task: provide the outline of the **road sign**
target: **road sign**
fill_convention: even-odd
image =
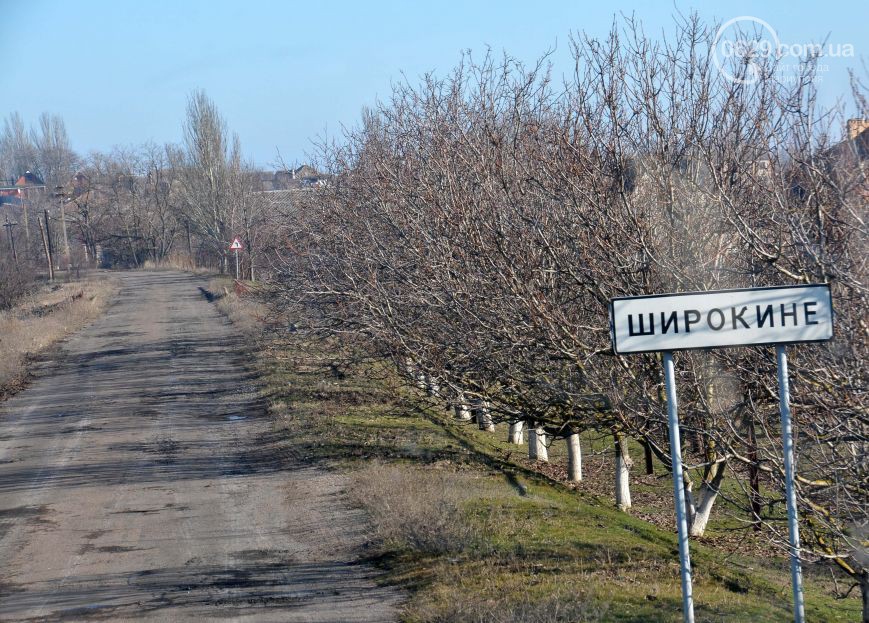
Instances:
[[[615,298],[610,301],[610,327],[613,349],[616,355],[662,351],[665,381],[679,547],[684,622],[694,623],[692,576],[689,550],[674,364],[672,350],[743,346],[776,345],[780,410],[784,453],[785,481],[795,623],[803,623],[805,617],[800,558],[800,544],[795,489],[794,446],[789,399],[789,384],[785,344],[829,340],[833,336],[831,295],[829,285],[817,284]]]
[[[824,341],[832,338],[832,307],[829,285],[788,286],[655,295],[612,299],[610,307],[611,334],[614,351],[619,354],[704,348]]]
[[[229,249],[234,251],[235,256],[236,270],[236,280],[240,280],[240,271],[239,252],[242,248],[242,244],[240,242],[238,238],[234,238],[234,239],[229,248]]]

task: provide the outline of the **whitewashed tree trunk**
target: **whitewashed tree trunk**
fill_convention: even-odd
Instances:
[[[520,445],[524,443],[524,436],[523,434],[524,424],[522,420],[518,420],[510,423],[508,437],[508,443]]]
[[[459,392],[457,396],[455,406],[454,404],[455,418],[462,421],[470,421],[472,418],[471,410],[469,406],[465,401],[465,397],[463,392]]]
[[[426,383],[426,391],[429,396],[436,397],[440,397],[440,387],[439,382],[437,378],[427,374],[425,375]]]
[[[711,479],[707,478],[701,486],[700,493],[700,502],[696,509],[692,523],[690,525],[690,536],[703,536],[709,520],[711,512],[718,495],[725,471],[725,463],[722,462],[714,465],[711,469],[715,471],[711,475]]]
[[[546,434],[542,426],[536,425],[533,427],[529,427],[528,435],[529,460],[548,462],[548,449],[546,445]]]
[[[582,459],[580,438],[578,433],[573,433],[566,438],[568,454],[568,479],[573,482],[582,482]]]
[[[477,422],[480,430],[491,432],[495,432],[495,425],[491,415],[491,404],[486,401],[479,401],[477,408]]]
[[[685,501],[685,514],[687,526],[689,527],[689,532],[696,516],[696,505],[693,490],[693,482],[686,472],[688,471],[683,471],[683,486]]]
[[[630,491],[629,472],[632,462],[628,453],[626,438],[618,432],[615,436],[615,493],[616,505],[620,510],[625,511],[631,508],[631,496]]]

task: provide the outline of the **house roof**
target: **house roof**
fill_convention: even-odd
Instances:
[[[855,158],[858,162],[869,161],[869,127],[852,138],[847,138],[831,148],[828,153],[837,161],[843,161]]]
[[[317,171],[312,167],[308,165],[303,165],[293,170],[293,172],[296,178],[303,177],[314,177],[318,176]]]
[[[255,192],[251,194],[252,199],[260,205],[264,206],[283,207],[288,208],[292,206],[299,192],[298,190],[269,190],[265,191]]]
[[[24,174],[19,177],[14,186],[22,187],[33,186],[44,186],[44,181],[36,175],[30,171],[26,171]]]

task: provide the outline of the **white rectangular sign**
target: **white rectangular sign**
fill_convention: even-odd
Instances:
[[[612,299],[610,305],[611,334],[614,351],[619,354],[720,347],[822,341],[832,339],[832,306],[829,285],[789,286],[653,295]]]

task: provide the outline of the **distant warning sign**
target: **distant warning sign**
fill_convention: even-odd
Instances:
[[[240,250],[242,249],[242,245],[239,240],[238,238],[235,238],[231,244],[229,248],[231,250]]]
[[[615,298],[610,303],[611,334],[614,351],[618,354],[734,346],[824,341],[832,338],[833,330],[831,293],[828,284],[788,286]]]

